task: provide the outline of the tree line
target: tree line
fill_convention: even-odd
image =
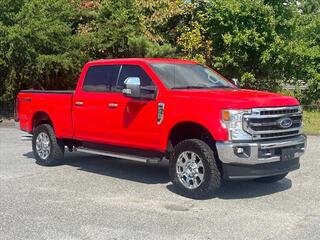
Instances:
[[[181,0],[0,0],[0,87],[0,101],[13,100],[20,89],[34,88],[39,89],[68,89],[74,87],[83,64],[90,60],[106,58],[141,57],[170,57],[191,59],[211,66],[230,78],[238,78],[242,87],[247,88],[284,92],[283,84],[291,84],[296,86],[293,94],[305,104],[319,103],[320,95],[320,0],[195,0],[191,1]]]

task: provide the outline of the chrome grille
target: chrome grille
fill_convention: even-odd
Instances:
[[[250,134],[253,139],[264,139],[279,138],[297,135],[299,135],[302,127],[302,110],[300,106],[296,106],[292,107],[287,107],[265,108],[260,108],[252,109],[252,113],[243,116],[243,122],[244,130]],[[292,125],[285,127],[280,125],[284,120],[288,121]]]

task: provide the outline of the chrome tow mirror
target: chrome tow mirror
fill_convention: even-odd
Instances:
[[[141,94],[141,91],[140,86],[141,88],[140,78],[138,77],[128,77],[124,82],[125,87],[122,91],[123,94],[128,97],[136,98],[140,98]]]

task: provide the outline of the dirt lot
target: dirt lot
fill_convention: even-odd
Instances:
[[[35,164],[30,142],[21,142],[20,137],[25,134],[13,128],[0,126],[0,239],[171,239],[320,239],[320,136],[312,136],[308,137],[308,149],[301,161],[301,169],[290,174],[286,179],[274,184],[262,184],[251,181],[241,182],[226,182],[216,198],[200,201],[188,199],[176,194],[168,178],[166,164],[152,166],[94,155],[67,153],[66,164],[58,167],[42,167]]]

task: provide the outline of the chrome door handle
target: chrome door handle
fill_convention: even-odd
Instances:
[[[77,106],[83,106],[84,103],[81,101],[76,101],[75,104]]]
[[[118,104],[116,103],[109,103],[108,106],[110,108],[117,108],[118,106]]]

